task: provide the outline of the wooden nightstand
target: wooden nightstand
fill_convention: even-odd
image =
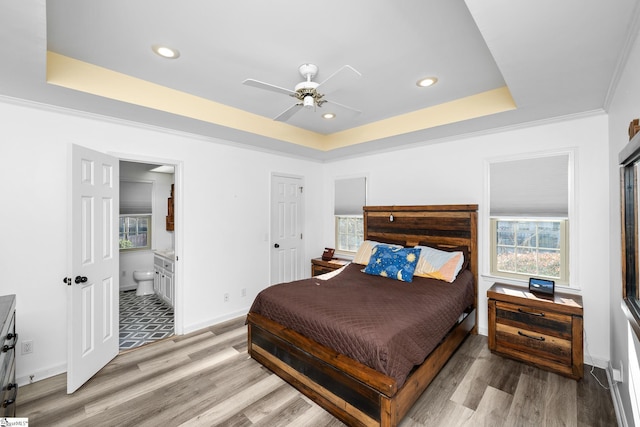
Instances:
[[[525,288],[496,283],[487,291],[488,303],[488,344],[491,351],[501,355],[516,359],[579,380],[583,375],[583,312],[582,297],[575,295],[556,293],[554,297],[549,299],[536,297]]]
[[[320,258],[315,258],[311,260],[311,272],[312,276],[316,276],[322,274],[337,270],[350,262],[349,260],[338,258],[334,258],[329,261],[325,261]]]

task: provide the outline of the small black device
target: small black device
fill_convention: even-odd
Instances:
[[[555,282],[551,280],[544,279],[538,278],[529,278],[529,291],[533,294],[540,297],[553,297],[554,295]]]

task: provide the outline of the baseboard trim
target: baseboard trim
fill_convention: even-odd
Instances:
[[[206,321],[191,325],[185,326],[183,330],[183,334],[187,334],[195,331],[222,323],[229,320],[235,319],[242,316],[246,316],[248,312],[250,307],[248,307],[214,318],[212,318]]]
[[[618,426],[623,427],[628,427],[628,425],[625,414],[624,409],[621,398],[619,388],[617,382],[613,380],[613,367],[609,361],[606,371],[607,379],[608,381],[614,408],[616,415]]]
[[[595,358],[590,355],[586,354],[584,356],[584,363],[585,365],[594,366],[601,369],[605,370],[605,371],[609,369],[609,363],[611,363],[607,360]]]
[[[33,373],[24,376],[16,377],[16,380],[19,386],[20,387],[58,375],[66,373],[66,364],[53,367],[47,369],[39,370]]]

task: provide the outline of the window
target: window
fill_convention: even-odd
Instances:
[[[640,237],[638,233],[638,224],[640,220],[640,142],[635,136],[619,154],[621,169],[621,182],[622,244],[622,293],[624,301],[625,314],[636,337],[640,339],[640,260],[638,256],[640,249]]]
[[[335,198],[334,202],[335,228],[335,240],[336,250],[340,252],[355,253],[363,241],[364,232],[363,221],[363,208],[366,204],[366,177],[359,177],[357,178],[339,179],[335,181]]]
[[[145,249],[151,249],[151,215],[121,215],[119,222],[119,244],[120,250]]]
[[[523,159],[494,162],[489,165],[490,233],[490,273],[494,276],[526,280],[532,276],[552,279],[558,284],[569,285],[569,173],[571,157],[569,153],[563,153]]]
[[[356,252],[363,241],[364,232],[363,231],[363,217],[355,215],[344,215],[340,216],[336,215],[335,219],[336,239],[336,248],[341,251],[352,252]]]
[[[497,236],[492,241],[491,253],[494,258],[491,263],[492,269],[492,275],[499,276],[500,275],[517,277],[521,275],[527,276],[544,277],[563,283],[567,282],[568,275],[566,258],[568,242],[567,235],[567,219],[556,220],[550,219],[539,220],[533,219],[523,219],[491,218],[491,236]]]
[[[141,249],[151,249],[152,200],[153,183],[149,182],[120,180],[120,204],[119,235],[120,251],[126,251]]]

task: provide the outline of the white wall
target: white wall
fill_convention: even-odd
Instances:
[[[613,368],[622,370],[624,382],[616,384],[614,389],[624,411],[625,422],[631,426],[640,424],[640,402],[630,394],[630,372],[640,369],[638,357],[629,356],[634,350],[633,333],[629,334],[629,324],[623,311],[621,266],[622,260],[621,252],[620,189],[619,153],[628,142],[628,126],[632,119],[640,118],[640,79],[637,74],[640,69],[640,43],[637,38],[627,57],[627,62],[622,73],[609,109],[609,197],[610,221],[609,232],[611,236],[610,245],[610,276],[608,282],[610,294],[610,310],[611,364]]]
[[[255,295],[269,283],[269,242],[265,240],[269,230],[270,178],[272,171],[302,176],[305,182],[306,242],[304,257],[318,252],[320,231],[311,226],[317,222],[321,204],[321,164],[232,146],[228,143],[216,143],[195,138],[40,109],[0,99],[0,157],[3,161],[0,176],[3,187],[0,220],[5,226],[0,248],[3,271],[0,294],[17,294],[17,325],[21,341],[33,339],[34,353],[24,356],[17,352],[17,377],[21,384],[33,374],[37,380],[66,370],[67,323],[66,286],[62,282],[63,277],[70,275],[66,251],[68,203],[67,197],[70,144],[77,144],[108,153],[121,153],[129,159],[137,158],[171,160],[182,165],[183,223],[180,258],[181,277],[177,292],[182,310],[182,324],[186,332],[246,313]],[[230,293],[230,302],[223,302],[223,293]],[[240,295],[240,288],[247,288],[246,298]]]
[[[571,279],[572,285],[577,285],[583,298],[585,316],[584,320],[589,352],[585,352],[585,362],[605,367],[609,359],[608,286],[609,217],[608,196],[607,125],[606,115],[601,114],[572,120],[535,126],[491,134],[334,162],[327,165],[324,171],[324,239],[323,245],[333,246],[333,223],[331,219],[334,179],[351,172],[368,176],[368,205],[479,204],[479,237],[480,275],[488,273],[488,251],[486,206],[484,188],[484,164],[487,159],[566,148],[576,148],[577,182],[576,201],[578,213],[577,247],[572,247],[572,262],[577,263],[576,274]],[[494,283],[492,278],[482,277],[479,284],[479,332],[487,334],[487,313],[486,290]]]

